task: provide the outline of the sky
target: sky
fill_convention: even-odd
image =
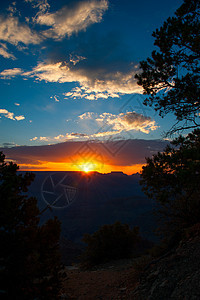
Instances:
[[[142,105],[144,98],[142,87],[138,86],[134,77],[136,73],[140,72],[139,62],[147,58],[155,48],[152,33],[155,29],[160,27],[169,16],[173,16],[176,9],[183,3],[179,0],[169,0],[165,1],[155,0],[144,0],[138,1],[132,0],[87,0],[83,1],[61,0],[54,1],[48,0],[18,0],[16,1],[1,1],[0,7],[0,147],[9,159],[15,160],[23,170],[71,170],[84,169],[106,172],[114,170],[120,170],[129,174],[139,170],[144,162],[144,154],[150,155],[154,151],[162,148],[165,143],[162,141],[163,133],[169,130],[174,121],[174,117],[169,115],[163,119],[152,109]],[[95,153],[104,154],[103,164],[94,159],[84,160],[83,155],[78,158],[79,148],[89,144],[95,148]],[[117,154],[111,150],[103,151],[108,148],[113,150],[113,142],[118,143],[119,139],[123,146],[117,150]],[[140,159],[134,150],[136,141],[140,139]],[[126,153],[130,159],[125,163],[122,157]],[[90,150],[90,157],[94,154],[94,149]],[[70,162],[75,159],[75,165]],[[125,142],[131,139],[131,143]]]

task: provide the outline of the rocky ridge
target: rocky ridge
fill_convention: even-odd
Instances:
[[[135,290],[130,295],[130,299],[141,300],[167,300],[171,299],[190,300],[195,300],[200,299],[200,225],[198,225],[198,231],[191,237],[180,242],[179,246],[164,257],[151,262],[141,275],[139,284]]]

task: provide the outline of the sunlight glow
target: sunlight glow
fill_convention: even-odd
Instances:
[[[90,162],[84,162],[86,163],[81,163],[79,166],[80,170],[86,173],[93,171],[96,169],[96,165],[94,163]]]

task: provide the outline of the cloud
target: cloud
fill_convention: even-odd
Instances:
[[[78,160],[85,156],[92,157],[96,154],[96,156],[101,157],[103,161],[109,164],[122,166],[145,163],[145,157],[150,157],[158,151],[163,151],[164,147],[168,144],[166,141],[156,140],[145,140],[139,139],[137,140],[130,140],[126,141],[124,140],[100,142],[100,141],[83,142],[75,141],[69,141],[52,145],[32,146],[21,146],[10,148],[4,149],[0,149],[0,151],[4,151],[7,158],[16,160],[17,163],[26,164],[35,164],[47,162],[72,163],[72,159],[75,158]],[[118,153],[114,156],[113,153]],[[119,152],[118,149],[122,149]]]
[[[12,147],[17,146],[14,142],[9,143],[11,142],[6,142],[2,144],[4,148]]]
[[[17,121],[24,120],[26,118],[22,115],[18,116],[15,116],[15,118]]]
[[[109,136],[110,137],[114,135],[122,133],[121,132],[121,130],[117,130],[113,131],[106,131],[100,132],[90,135],[91,138],[100,138]]]
[[[4,57],[5,58],[9,58],[7,59],[11,58],[13,60],[17,59],[16,58],[14,55],[8,52],[8,49],[6,45],[2,43],[0,43],[0,55]]]
[[[74,33],[85,30],[89,25],[100,22],[102,19],[103,14],[108,8],[108,0],[101,0],[81,1],[70,7],[65,7],[53,13],[49,13],[50,6],[47,0],[24,0],[25,2],[30,3],[33,8],[38,10],[37,14],[31,19],[35,22],[41,25],[49,26],[49,29],[41,30],[42,29],[35,30],[30,27],[31,23],[29,17],[25,17],[26,23],[20,22],[19,17],[21,17],[20,11],[17,16],[14,15],[17,13],[16,4],[14,1],[8,9],[9,14],[6,16],[0,14],[0,40],[7,42],[18,47],[18,51],[25,47],[19,44],[21,43],[25,45],[34,44],[39,44],[43,41],[48,38],[59,40],[63,39],[67,34],[69,38]],[[0,55],[6,58],[16,59],[14,55],[8,52],[6,45],[0,45]],[[75,56],[71,56],[70,60],[74,65],[85,58],[82,56],[79,55]]]
[[[58,96],[55,95],[54,98],[55,102],[59,102]]]
[[[137,113],[133,111],[134,112],[131,112],[121,113],[117,115],[109,113],[104,113],[99,116],[96,120],[96,121],[101,123],[103,124],[107,123],[110,127],[111,126],[113,130],[120,131],[128,131],[133,130],[140,131],[147,134],[151,131],[155,131],[158,127],[155,122],[154,120],[153,120],[149,117]]]
[[[104,113],[98,116],[98,115],[92,112],[87,112],[77,117],[82,120],[94,120],[101,124],[100,128],[97,132],[92,134],[78,133],[71,133],[61,134],[57,136],[53,137],[49,136],[50,137],[42,137],[38,138],[36,137],[29,140],[32,141],[37,141],[35,140],[52,142],[59,141],[63,142],[67,140],[85,140],[90,141],[96,139],[101,140],[105,137],[113,138],[114,135],[116,140],[118,140],[122,137],[121,133],[131,131],[131,130],[140,131],[147,134],[151,131],[155,131],[158,127],[155,122],[151,118],[138,113],[134,112],[121,113],[117,115],[109,113]]]
[[[103,14],[108,8],[108,1],[104,0],[93,0],[89,1],[81,1],[77,3],[72,7],[68,7],[66,6],[54,13],[48,13],[37,15],[36,22],[41,25],[45,25],[50,27],[50,28],[42,32],[45,37],[61,40],[67,35],[69,38],[73,33],[77,33],[80,31],[86,30],[86,28],[92,24],[100,22],[102,19]]]
[[[1,79],[9,79],[18,75],[22,75],[23,73],[22,69],[18,68],[14,68],[12,69],[7,69],[1,72],[0,75]]]
[[[4,109],[0,109],[0,114],[1,114],[6,118],[13,120],[17,120],[18,121],[23,120],[26,118],[22,115],[18,116],[14,116],[14,113],[7,111],[9,110]]]
[[[47,0],[23,0],[26,2],[31,4],[31,5],[34,9],[38,9],[39,11],[36,16],[38,16],[38,15],[46,13],[50,7],[50,6]]]
[[[61,134],[53,138],[56,140],[60,140],[60,139],[64,138],[64,135]]]
[[[93,118],[96,114],[93,112],[88,112],[84,113],[81,115],[77,117],[80,118],[82,120],[89,119],[93,119]]]
[[[42,39],[38,34],[38,33],[30,29],[28,25],[20,23],[18,17],[10,16],[6,17],[2,16],[0,16],[0,39],[16,46],[20,43],[22,43],[26,45],[31,44],[39,44],[42,40]]]
[[[0,109],[0,114],[1,114],[5,115],[3,116],[12,120],[15,120],[14,115],[15,114],[8,111],[5,109]]]
[[[102,125],[102,129],[106,127],[109,128],[109,131],[100,132],[96,134],[91,135],[91,137],[105,136],[113,134],[117,134],[123,131],[129,131],[133,130],[140,131],[147,134],[151,131],[155,131],[158,127],[155,122],[155,121],[150,118],[152,117],[145,116],[134,111],[131,112],[121,113],[117,115],[116,114],[106,113],[106,112],[102,114],[98,115],[93,113],[94,112],[86,112],[78,117],[82,120],[93,119]]]
[[[72,65],[75,65],[81,61],[86,59],[86,57],[82,57],[84,56],[70,54],[70,62],[74,64]]]
[[[48,141],[50,139],[47,137],[40,137],[39,140],[42,141]]]
[[[110,98],[119,98],[120,95],[138,93],[142,93],[142,88],[138,86],[136,81],[134,77],[136,72],[134,68],[127,72],[113,71],[101,70],[101,74],[98,70],[89,70],[83,67],[78,68],[73,66],[66,62],[58,62],[56,63],[39,63],[32,71],[24,72],[20,69],[10,69],[2,71],[0,74],[3,78],[10,77],[16,75],[21,75],[27,77],[34,77],[40,81],[44,80],[47,82],[57,82],[61,83],[72,82],[77,83],[81,86],[73,89],[69,92],[63,94],[66,95],[64,96],[76,99],[77,98],[82,98],[90,100],[105,99]]]
[[[10,4],[7,10],[12,17],[16,12],[17,14],[16,2],[12,2],[11,5]]]
[[[49,136],[49,140],[53,141],[58,140],[62,141],[62,142],[67,140],[80,139],[80,138],[83,139],[91,137],[87,134],[81,133],[75,133],[71,132],[73,133],[66,133],[65,135],[61,134],[52,138],[50,137]]]
[[[30,141],[34,141],[38,139],[38,137],[33,137],[35,138],[31,138]]]

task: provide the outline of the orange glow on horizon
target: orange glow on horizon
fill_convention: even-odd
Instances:
[[[112,165],[107,164],[101,165],[96,162],[78,162],[77,164],[65,163],[45,162],[41,162],[41,163],[37,165],[26,164],[19,164],[21,172],[22,171],[74,171],[80,171],[85,173],[94,172],[105,173],[118,172],[122,172],[128,175],[130,175],[138,172],[139,173],[141,172],[142,168],[145,164],[136,164],[128,166]]]

